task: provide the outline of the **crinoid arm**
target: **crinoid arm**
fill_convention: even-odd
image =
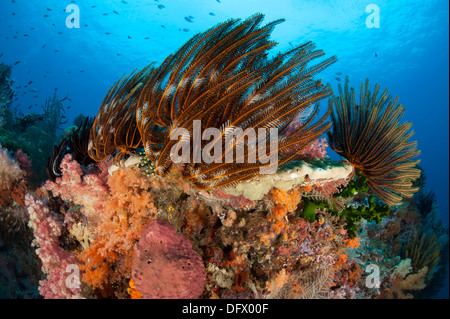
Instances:
[[[97,161],[102,161],[116,150],[120,151],[116,154],[116,159],[121,158],[127,153],[141,145],[141,138],[136,121],[136,111],[139,93],[146,81],[150,78],[154,70],[152,64],[138,72],[132,72],[129,76],[120,78],[111,88],[107,94],[93,123],[91,128],[88,146],[88,152],[91,158]]]

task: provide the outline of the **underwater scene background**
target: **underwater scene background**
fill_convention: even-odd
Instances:
[[[449,148],[449,2],[433,1],[167,0],[50,0],[44,1],[0,0],[0,298],[403,298],[448,298]],[[125,141],[102,139],[101,129],[115,118],[105,104],[120,100],[124,110],[117,118],[128,120],[128,110],[142,108],[144,100],[160,89],[171,99],[173,92],[164,87],[168,82],[146,82],[153,74],[150,68],[123,81],[104,98],[117,80],[154,62],[156,68],[194,36],[231,19],[250,19],[260,12],[265,18],[250,33],[275,20],[286,19],[267,33],[267,38],[278,43],[268,47],[267,57],[256,55],[254,60],[271,58],[311,41],[326,55],[309,63],[308,68],[319,64],[321,69],[308,75],[296,69],[289,76],[312,85],[299,99],[306,105],[291,115],[279,114],[286,139],[297,139],[291,163],[271,177],[257,179],[241,188],[234,165],[217,172],[234,189],[226,191],[195,177],[201,173],[177,171],[159,157],[160,148],[147,147],[145,141],[166,131],[165,111],[152,131],[146,125],[146,109],[142,109],[142,123],[134,123],[139,142],[129,141],[131,129],[121,136]],[[332,90],[337,98],[347,79],[356,92],[356,102],[367,78],[372,94],[377,83],[381,94],[385,88],[406,108],[402,117],[389,128],[410,121],[414,133],[408,141],[417,141],[419,167],[406,162],[401,183],[395,195],[401,194],[400,201],[390,197],[395,191],[385,192],[369,170],[344,151],[338,154],[339,145],[345,144],[345,124],[325,113]],[[377,289],[367,284],[366,276],[375,264],[381,273]],[[393,132],[388,130],[365,145],[389,150],[389,143],[381,139]],[[301,181],[281,182],[289,172],[302,176]],[[379,8],[379,27],[368,27],[377,21],[367,19],[375,11]],[[64,11],[73,3],[80,13],[67,21],[73,11]],[[302,128],[309,118],[319,125],[315,128]],[[317,115],[307,108],[321,101]],[[116,162],[124,157],[133,163],[126,167]],[[402,152],[413,154],[416,148],[408,144]],[[319,121],[322,116],[333,122],[331,128]],[[191,84],[194,91],[203,89],[203,82]],[[111,132],[120,129],[120,121],[110,125]],[[298,49],[309,60],[314,52]],[[199,114],[215,111],[198,107]],[[209,61],[229,47],[224,45]],[[99,117],[94,124],[85,117]],[[79,28],[67,27],[79,21]],[[158,286],[151,283],[163,277]],[[339,111],[334,101],[333,114]],[[236,49],[235,56],[244,53]]]

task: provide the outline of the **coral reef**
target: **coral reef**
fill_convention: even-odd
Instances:
[[[412,158],[418,155],[415,142],[408,141],[412,134],[409,123],[399,124],[404,108],[384,92],[378,97],[379,86],[371,94],[367,82],[362,85],[358,104],[347,80],[339,96],[330,98],[327,110],[320,110],[319,102],[332,94],[331,88],[312,77],[337,60],[334,56],[311,66],[310,62],[325,55],[310,42],[270,57],[267,51],[275,46],[269,36],[280,20],[262,26],[263,15],[256,15],[246,20],[229,20],[195,36],[158,66],[151,65],[118,80],[108,92],[95,119],[81,115],[65,131],[64,98],[48,98],[41,114],[18,115],[11,109],[10,66],[0,65],[0,297],[25,298],[205,298],[216,299],[287,298],[292,299],[319,298],[353,299],[384,298],[429,298],[440,288],[448,271],[448,228],[440,221],[438,204],[433,193],[425,188],[425,175]],[[252,147],[251,128],[263,130],[278,128],[275,171],[261,172],[268,162],[246,162],[254,152],[269,158],[268,149]],[[201,145],[184,147],[187,138],[197,133],[195,119],[218,132],[212,141],[201,140]],[[218,156],[210,161],[192,162],[194,154],[208,146]],[[328,134],[331,148],[347,160],[333,161],[327,155],[328,141],[321,136],[329,131],[332,123],[334,128]],[[189,150],[188,162],[176,163],[170,156],[177,149]],[[49,179],[41,184],[45,165]],[[231,153],[234,161],[222,162]],[[271,134],[261,141],[272,142]],[[249,146],[242,145],[246,135]]]
[[[32,165],[32,173],[28,179],[28,183],[36,187],[47,179],[46,168],[47,157],[51,156],[53,147],[58,141],[58,137],[61,132],[62,127],[67,121],[64,114],[65,110],[63,103],[68,100],[67,96],[63,98],[58,98],[56,89],[52,97],[48,97],[42,107],[42,114],[30,113],[26,115],[18,114],[17,110],[10,107],[3,109],[4,124],[0,128],[0,143],[12,153],[20,149],[30,158]]]

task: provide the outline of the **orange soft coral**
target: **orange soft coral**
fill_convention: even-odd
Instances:
[[[279,189],[273,189],[271,192],[273,201],[275,204],[284,205],[287,209],[288,213],[294,211],[297,207],[297,206],[301,199],[301,194],[299,190],[295,188],[288,193],[287,191]]]
[[[356,237],[352,239],[349,239],[345,240],[345,243],[347,247],[352,248],[358,248],[360,245],[360,238]]]
[[[79,258],[85,262],[83,268],[83,281],[94,288],[103,288],[106,283],[110,284],[124,278],[129,278],[130,274],[133,255],[133,247],[144,227],[149,221],[156,218],[156,209],[153,203],[153,197],[150,191],[148,179],[137,170],[130,168],[124,168],[109,176],[108,183],[110,195],[104,203],[102,210],[98,211],[101,221],[95,229],[96,239],[94,244],[79,254]]]
[[[130,288],[127,289],[128,294],[131,296],[131,299],[143,299],[143,297],[141,293],[137,290],[134,284],[133,279],[130,279],[129,284]]]

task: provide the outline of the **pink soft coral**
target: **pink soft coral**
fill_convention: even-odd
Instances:
[[[320,159],[324,159],[327,153],[326,148],[327,150],[328,144],[326,138],[323,138],[319,140],[319,139],[308,145],[301,153],[311,158],[316,157]]]
[[[35,238],[32,244],[37,247],[36,252],[42,263],[42,270],[47,276],[46,280],[41,280],[39,290],[40,294],[46,298],[52,299],[59,298],[82,298],[80,288],[67,288],[66,281],[70,273],[66,273],[66,267],[69,265],[76,265],[77,261],[73,255],[59,246],[59,238],[62,226],[53,216],[49,210],[45,202],[36,199],[28,193],[24,199],[30,216],[29,227],[33,229]]]
[[[100,218],[98,212],[104,209],[104,201],[108,198],[109,190],[103,179],[99,176],[95,174],[90,174],[83,176],[83,171],[79,163],[73,160],[71,154],[67,154],[63,159],[61,163],[61,167],[62,177],[57,178],[55,182],[48,180],[42,187],[43,190],[52,191],[53,196],[59,196],[64,200],[68,200],[78,205],[82,205],[81,212],[87,217],[88,223],[92,226],[97,225]]]

